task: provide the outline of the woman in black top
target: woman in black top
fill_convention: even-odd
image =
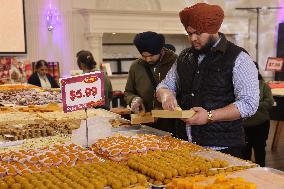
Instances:
[[[45,88],[59,88],[59,86],[53,77],[49,74],[48,75],[48,70],[49,70],[47,62],[44,60],[41,60],[37,61],[35,66],[36,72],[32,74],[28,80],[28,83],[34,85]]]

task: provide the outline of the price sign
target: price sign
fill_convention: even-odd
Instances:
[[[92,72],[92,73],[66,78],[61,79],[61,88],[62,94],[63,108],[64,112],[70,112],[88,108],[92,108],[92,107],[104,105],[104,84],[103,73],[101,72]]]
[[[283,59],[281,58],[277,58],[269,57],[267,61],[266,68],[265,70],[270,71],[281,71],[283,66]]]

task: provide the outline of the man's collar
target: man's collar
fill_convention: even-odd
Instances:
[[[227,40],[224,34],[223,33],[219,33],[220,38],[219,39],[214,45],[211,49],[213,51],[211,52],[216,52],[218,51],[224,54],[226,50],[227,46]]]

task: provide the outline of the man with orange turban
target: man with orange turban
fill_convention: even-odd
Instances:
[[[187,134],[189,140],[203,146],[210,147],[232,155],[238,157],[242,158],[242,150],[245,144],[245,138],[242,123],[242,119],[253,115],[257,111],[259,100],[259,90],[258,73],[252,59],[244,49],[232,43],[226,39],[225,35],[219,32],[222,23],[224,18],[224,12],[220,6],[203,3],[200,3],[184,9],[179,13],[181,22],[186,30],[191,47],[186,49],[181,52],[176,62],[168,73],[166,77],[157,87],[157,97],[162,103],[163,108],[169,110],[173,110],[179,105],[184,111],[191,108],[196,112],[194,116],[190,118],[176,121],[178,126],[182,127]]]

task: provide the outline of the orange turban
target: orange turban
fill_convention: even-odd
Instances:
[[[189,26],[194,29],[199,33],[205,33],[214,34],[218,32],[220,28],[224,18],[224,12],[220,6],[216,5],[211,5],[204,3],[198,3],[190,7],[187,7],[181,11],[180,11],[179,15],[181,22],[185,28],[186,30],[188,26]]]

